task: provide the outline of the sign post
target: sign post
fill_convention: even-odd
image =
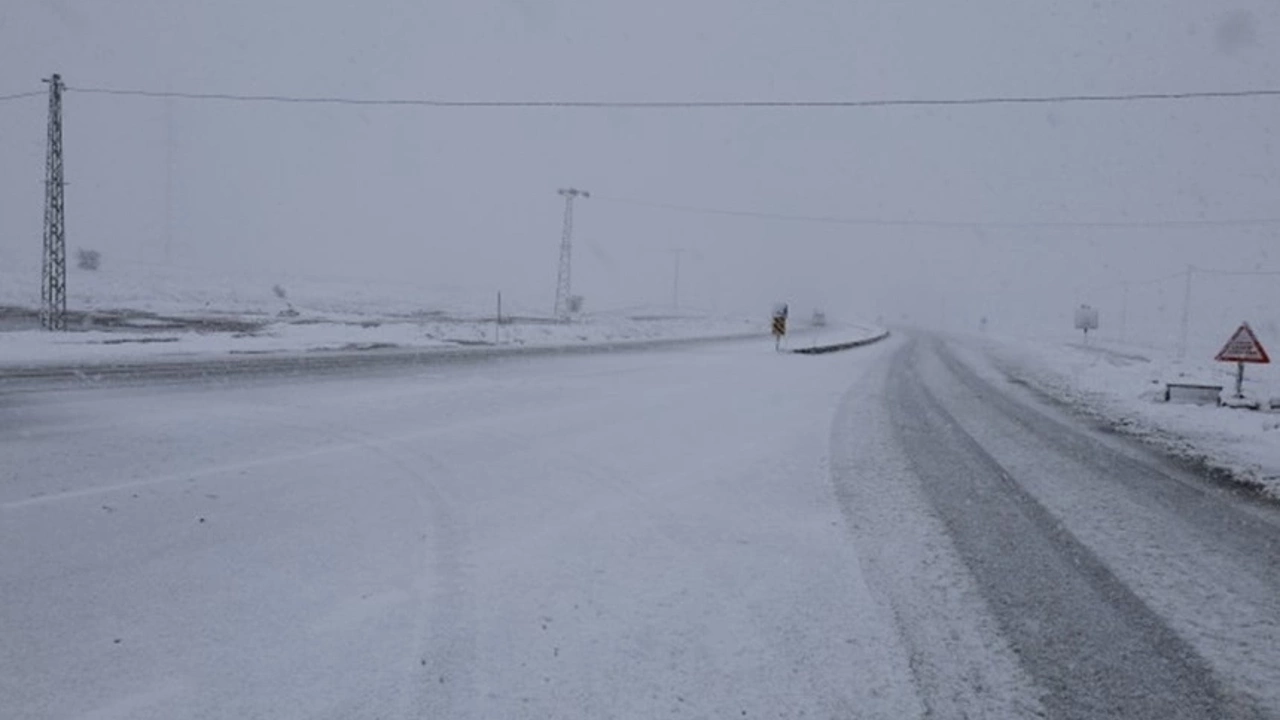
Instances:
[[[1076,329],[1083,331],[1085,343],[1088,343],[1088,334],[1090,330],[1097,330],[1099,326],[1099,315],[1097,310],[1088,305],[1083,304],[1076,309],[1074,316],[1074,324]],[[984,319],[984,330],[985,328],[985,317]]]
[[[786,333],[787,318],[789,313],[788,305],[784,303],[780,303],[774,306],[772,317],[772,333],[775,338],[775,350],[781,350],[781,342]]]
[[[1242,323],[1215,358],[1219,362],[1237,362],[1236,390],[1234,398],[1243,399],[1243,391],[1244,367],[1245,363],[1266,364],[1270,362],[1269,356],[1247,323]]]

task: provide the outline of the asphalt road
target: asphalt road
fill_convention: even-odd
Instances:
[[[923,336],[818,357],[776,354],[768,340],[575,355],[326,366],[323,372],[165,375],[158,385],[134,374],[117,383],[28,385],[0,397],[0,716],[30,718],[937,717],[1172,718],[1280,717],[1280,515],[1273,506],[1215,483],[1077,419],[1007,380],[976,346]]]
[[[1040,702],[1035,711],[1061,718],[1191,718],[1276,717],[1280,704],[1280,516],[1273,505],[1206,479],[1068,415],[1008,380],[976,349],[927,338],[903,346],[891,364],[863,379],[880,402],[843,407],[832,434],[836,488],[859,538],[869,574],[895,610],[925,702],[938,717],[1017,715],[992,690],[1009,681],[991,668],[1014,662]]]

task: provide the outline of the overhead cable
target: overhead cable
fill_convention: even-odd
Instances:
[[[1215,91],[1163,92],[1103,94],[1024,95],[937,98],[827,99],[790,100],[768,99],[746,100],[549,100],[527,99],[483,100],[416,98],[365,98],[331,95],[241,94],[76,86],[68,86],[69,91],[77,93],[153,98],[236,102],[381,106],[410,106],[444,108],[529,108],[681,110],[692,109],[827,109],[1003,105],[1030,105],[1076,103],[1115,103],[1280,97],[1280,89],[1250,89]]]
[[[1082,228],[1105,229],[1148,228],[1156,229],[1263,226],[1280,224],[1280,218],[1195,219],[1171,220],[1081,221],[994,221],[938,219],[850,217],[790,214],[705,207],[595,195],[597,201],[691,214],[749,218],[780,221],[857,226],[890,227],[912,227],[960,229],[1032,229]]]

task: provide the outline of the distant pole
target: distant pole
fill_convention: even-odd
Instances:
[[[66,330],[66,258],[64,178],[62,130],[62,93],[65,87],[59,74],[54,74],[44,81],[49,84],[49,107],[47,139],[46,183],[43,242],[41,324],[47,330]]]
[[[1188,265],[1186,271],[1185,284],[1178,355],[1179,359],[1185,358],[1187,350],[1189,327],[1190,308],[1192,291],[1192,281],[1194,270],[1194,266]]]
[[[500,291],[497,292],[497,307],[495,321],[495,345],[500,344],[500,334],[502,314],[502,295]]]
[[[565,198],[565,205],[554,311],[555,318],[563,320],[567,320],[569,316],[569,299],[572,293],[571,273],[572,240],[573,218],[573,200],[578,197],[590,198],[589,192],[573,188],[563,188],[558,190],[559,194]]]
[[[681,256],[684,251],[683,249],[672,249],[671,251],[674,255],[673,299],[672,302],[673,309],[678,311],[680,306],[679,302],[680,292],[680,276]]]
[[[164,260],[166,265],[172,265],[173,219],[173,186],[174,164],[174,132],[173,99],[165,99],[166,141],[165,211]]]
[[[1127,342],[1127,314],[1130,286],[1128,282],[1123,283],[1123,290],[1122,307],[1120,323],[1120,338],[1122,342]]]

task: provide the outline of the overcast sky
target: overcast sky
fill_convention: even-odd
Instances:
[[[376,108],[169,101],[69,93],[66,104],[69,245],[99,248],[110,263],[162,262],[171,236],[171,263],[185,267],[411,280],[460,292],[504,291],[531,304],[551,304],[562,208],[555,189],[572,184],[597,195],[578,206],[574,287],[596,308],[670,302],[673,248],[684,248],[682,292],[686,305],[763,313],[775,298],[841,313],[971,326],[983,313],[1011,328],[1066,321],[1075,302],[1114,305],[1118,283],[1158,277],[1186,267],[1280,268],[1280,226],[1173,229],[969,229],[839,225],[697,215],[618,203],[624,199],[794,215],[995,223],[1259,218],[1280,216],[1279,98],[1089,105],[855,109],[615,110]],[[495,100],[834,100],[1280,88],[1280,2],[1191,0],[896,2],[718,0],[184,1],[6,0],[0,7],[0,94],[36,89],[55,70],[72,86],[239,93]],[[38,263],[45,101],[34,98],[0,105],[0,263]]]

